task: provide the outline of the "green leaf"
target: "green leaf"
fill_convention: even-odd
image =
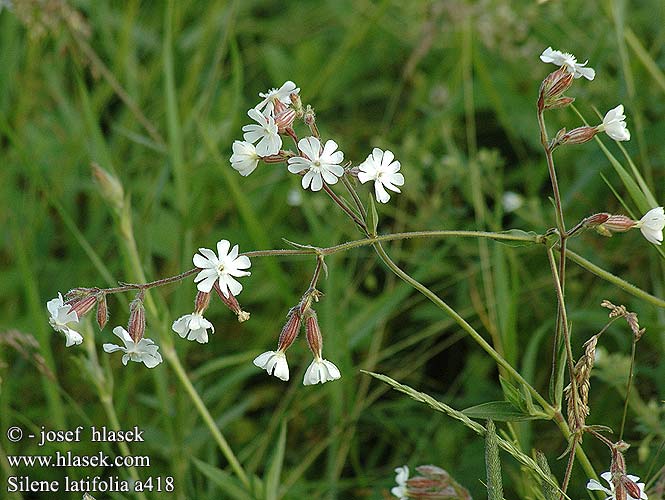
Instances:
[[[369,230],[371,235],[377,235],[377,230],[379,218],[375,203],[372,195],[370,195],[368,204],[369,208],[367,224]]]
[[[515,236],[521,238],[532,238],[532,241],[520,239],[512,240],[498,239],[494,240],[500,243],[512,247],[518,247],[529,246],[533,245],[537,243],[538,233],[531,231],[527,232],[519,229],[512,229],[504,231],[496,233],[502,235]]]
[[[241,483],[233,476],[223,470],[213,466],[194,457],[192,457],[195,466],[209,479],[219,487],[221,491],[225,493],[227,498],[230,498],[238,500],[254,500],[254,497],[244,489]]]
[[[504,378],[500,376],[500,383],[506,400],[516,408],[525,411],[527,410],[523,396],[523,395],[518,388],[513,385]]]
[[[272,458],[269,465],[265,479],[265,496],[266,500],[277,500],[281,473],[284,460],[286,436],[286,424],[285,420],[282,420],[279,436],[276,443]]]
[[[495,401],[481,404],[462,410],[463,414],[471,418],[480,418],[490,419],[498,421],[522,421],[542,419],[548,419],[547,415],[540,413],[530,414],[519,409],[514,406],[509,402],[505,401]]]

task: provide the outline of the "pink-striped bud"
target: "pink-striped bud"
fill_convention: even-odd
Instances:
[[[195,300],[195,312],[199,314],[203,314],[207,309],[209,305],[210,301],[210,293],[198,291]],[[218,281],[216,281],[214,285],[218,287]]]
[[[321,359],[322,355],[322,343],[323,345],[322,335],[319,327],[316,313],[311,309],[307,309],[305,314],[306,320],[306,336],[309,347],[315,358],[316,359]]]
[[[130,305],[130,315],[128,323],[128,332],[133,341],[137,343],[144,337],[146,323],[145,316],[145,310],[143,304],[142,296],[136,298]]]
[[[283,112],[283,111],[287,109],[287,106],[281,100],[274,98],[276,99],[272,99],[273,104],[274,108],[274,116],[276,116]]]
[[[642,493],[643,493],[637,484],[625,475],[622,475],[620,481],[622,486],[631,497],[638,500],[642,497]]]
[[[301,322],[302,317],[297,307],[290,310],[287,321],[280,334],[278,344],[278,351],[285,352],[294,342],[300,330]]]
[[[564,66],[549,74],[542,82],[539,93],[538,106],[539,111],[561,107],[565,106],[571,103],[574,99],[565,97],[561,97],[563,93],[570,88],[574,79],[574,74],[569,72]]]
[[[603,223],[603,227],[613,232],[624,232],[629,230],[633,228],[638,222],[626,216],[622,215],[611,215],[607,220],[607,221]]]
[[[221,291],[219,287],[218,281],[216,281],[214,285],[214,289],[219,297],[232,312],[237,315],[238,322],[242,323],[250,318],[250,313],[242,310],[241,306],[234,295],[230,293],[227,298]]]
[[[589,141],[598,133],[598,129],[595,127],[583,126],[574,129],[562,135],[558,141],[558,145],[565,145],[582,144]]]
[[[285,133],[286,130],[292,128],[292,125],[296,117],[296,111],[291,108],[285,108],[284,110],[275,116],[275,124],[277,125],[279,133]]]
[[[109,317],[107,301],[105,292],[98,296],[96,317],[97,323],[100,329],[103,329],[106,324],[107,324]]]
[[[89,312],[93,309],[97,302],[97,293],[92,293],[88,295],[79,299],[74,299],[66,303],[70,305],[72,311],[76,312],[79,319]]]

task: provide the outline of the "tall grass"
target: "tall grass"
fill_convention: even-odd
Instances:
[[[24,475],[46,480],[100,475],[125,477],[172,476],[177,489],[165,498],[386,498],[393,484],[395,466],[433,463],[447,470],[478,499],[486,495],[484,442],[476,435],[491,415],[474,414],[480,428],[473,430],[449,415],[483,403],[525,396],[525,389],[452,319],[383,265],[368,245],[327,256],[318,309],[327,358],[335,360],[343,378],[323,386],[303,387],[300,382],[311,357],[301,340],[289,352],[292,380],[285,384],[252,366],[252,358],[274,346],[286,314],[308,285],[316,259],[310,255],[255,259],[240,300],[252,319],[241,324],[218,302],[206,315],[217,327],[208,344],[196,346],[175,336],[170,322],[191,310],[195,289],[190,281],[149,292],[147,336],[158,341],[167,362],[153,370],[106,355],[100,345],[112,341],[111,327],[126,323],[129,295],[110,298],[111,323],[103,330],[88,324],[84,346],[68,349],[48,325],[45,301],[69,288],[154,280],[190,268],[192,253],[225,237],[245,251],[285,248],[284,239],[323,248],[363,237],[325,197],[304,191],[300,205],[288,204],[290,190],[299,188],[299,179],[269,164],[245,179],[232,170],[227,159],[258,93],[292,79],[301,87],[302,101],[314,105],[323,137],[332,137],[357,165],[375,145],[396,152],[407,180],[402,194],[380,209],[380,234],[425,230],[499,231],[517,228],[542,234],[555,223],[546,164],[539,143],[535,110],[538,86],[548,71],[537,57],[548,44],[588,59],[599,74],[593,83],[575,85],[576,109],[586,121],[623,101],[634,138],[624,149],[609,141],[557,150],[557,166],[568,225],[599,211],[640,215],[655,202],[663,204],[663,12],[658,0],[634,5],[622,2],[431,2],[359,1],[283,2],[236,1],[100,2],[18,1],[0,12],[0,284],[0,430],[17,424],[27,432],[89,425],[145,429],[145,444],[56,443],[40,448],[34,440],[0,441],[1,476]],[[631,472],[654,484],[663,478],[665,426],[663,422],[665,322],[662,255],[634,232],[608,239],[589,232],[569,242],[566,294],[574,355],[580,357],[583,343],[606,324],[603,298],[637,312],[647,332],[638,345],[625,425],[622,421],[632,341],[625,324],[613,323],[606,332],[591,383],[589,423],[608,425],[634,446],[625,455]],[[557,304],[545,252],[538,246],[509,246],[491,239],[448,238],[384,241],[389,257],[453,310],[551,405],[548,390]],[[556,479],[564,475],[566,439],[550,420],[495,421],[505,498],[534,498],[547,490],[547,470],[533,450],[542,450]],[[77,454],[112,453],[150,455],[150,469],[10,468],[5,456],[71,450]],[[119,206],[105,197],[90,172],[93,161],[119,178],[126,195]],[[365,372],[386,374],[393,384],[432,398],[452,411],[437,412],[375,380]],[[608,449],[589,436],[582,445],[597,473],[609,469]],[[575,465],[568,495],[581,498],[589,471]],[[581,124],[573,109],[549,117],[551,130]],[[525,204],[507,213],[501,202],[506,191],[518,192]],[[586,261],[644,291],[589,273]],[[147,491],[144,498],[163,498],[167,494]],[[30,347],[16,348],[16,337]]]

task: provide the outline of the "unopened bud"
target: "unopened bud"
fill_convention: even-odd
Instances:
[[[230,293],[228,297],[224,295],[219,287],[218,280],[214,286],[215,291],[219,297],[225,304],[237,317],[239,322],[241,323],[248,320],[250,317],[250,313],[243,311],[239,303],[234,295]]]
[[[100,329],[103,329],[108,321],[109,317],[107,301],[105,293],[101,293],[98,298],[97,303],[97,310],[96,317],[97,323]]]
[[[567,106],[571,104],[576,100],[572,97],[564,97],[566,96],[551,100],[548,104],[546,109],[559,109]]]
[[[288,129],[292,128],[292,125],[296,117],[296,111],[291,108],[285,108],[284,110],[275,116],[275,124],[277,125],[279,133],[284,133]]]
[[[279,337],[278,346],[278,351],[285,352],[294,342],[300,330],[302,316],[301,316],[297,307],[291,309],[286,323],[282,329]]]
[[[306,337],[310,349],[316,359],[320,359],[322,355],[322,343],[323,345],[322,335],[319,327],[316,313],[312,309],[308,309],[306,313]]]
[[[280,100],[276,98],[272,100],[274,109],[274,116],[276,116],[283,112],[283,111],[287,109],[287,106]]]
[[[71,311],[77,312],[76,313],[79,319],[90,311],[95,305],[97,301],[97,290],[87,292],[87,295],[81,296],[78,298],[72,299],[66,302],[70,305]]]
[[[292,106],[296,113],[296,117],[301,119],[304,113],[304,112],[300,95],[297,93],[292,93],[291,95],[290,93],[290,98],[292,105]]]
[[[122,211],[124,204],[124,191],[121,183],[116,177],[101,167],[96,163],[92,162],[91,166],[93,178],[98,186],[100,193],[107,202],[118,212]]]
[[[563,97],[563,93],[570,88],[574,79],[574,74],[562,67],[557,70],[549,74],[542,82],[539,93],[538,106],[540,111],[566,106],[572,102],[572,98]]]
[[[130,315],[128,325],[128,332],[130,336],[135,343],[137,343],[144,337],[146,323],[145,318],[145,310],[143,304],[142,297],[137,297],[130,305]]]
[[[559,145],[565,145],[582,144],[587,142],[591,140],[598,132],[596,127],[583,126],[574,129],[562,135],[558,142],[559,142]]]
[[[316,119],[316,115],[314,111],[311,107],[312,106],[308,105],[304,112],[303,116],[303,120],[306,125],[310,127],[315,126]]]
[[[638,499],[642,498],[643,493],[635,482],[627,477],[626,475],[622,475],[620,480],[621,484],[629,495],[631,497],[634,499]]]

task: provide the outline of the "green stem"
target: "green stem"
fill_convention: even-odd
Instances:
[[[177,355],[175,350],[171,345],[163,349],[164,356],[172,367],[178,379],[184,388],[195,407],[214,438],[219,448],[225,456],[231,467],[249,492],[251,486],[247,475],[224,436],[219,429],[217,425],[200,396],[192,384],[183,367]]]
[[[378,241],[373,246],[378,256],[394,274],[421,293],[446,313],[468,334],[472,337],[474,341],[494,359],[498,365],[528,389],[543,408],[551,417],[554,413],[554,408],[541,396],[539,392],[528,383],[515,368],[498,353],[474,328],[451,307],[428,288],[412,277],[395,264]]]

